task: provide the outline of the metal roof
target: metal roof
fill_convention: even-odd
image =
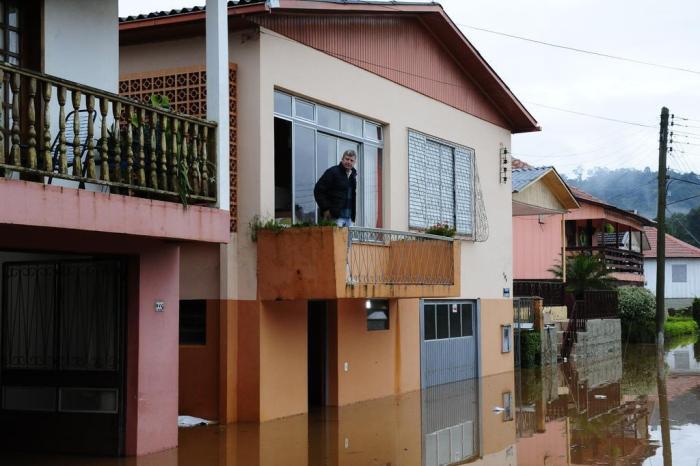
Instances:
[[[512,169],[512,192],[520,192],[527,186],[546,174],[553,167],[535,167],[533,168],[526,168]]]
[[[191,7],[186,7],[178,9],[174,9],[167,11],[158,11],[136,15],[132,15],[119,18],[119,23],[150,19],[170,17],[205,11],[205,6],[195,6]],[[266,0],[238,0],[234,1],[230,0],[227,3],[227,7],[232,7],[253,4],[262,4],[266,3]]]

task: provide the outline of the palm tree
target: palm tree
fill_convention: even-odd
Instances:
[[[604,258],[600,254],[592,255],[578,254],[578,255],[567,257],[566,268],[566,291],[573,293],[576,299],[581,299],[586,290],[597,289],[610,289],[612,280],[605,264]],[[564,278],[561,265],[558,264],[548,270],[556,276],[559,280]]]

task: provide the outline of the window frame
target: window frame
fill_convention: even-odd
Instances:
[[[469,301],[452,302],[434,301],[425,301],[421,307],[421,319],[423,326],[421,333],[421,337],[424,342],[429,342],[446,340],[450,340],[475,337],[475,329],[476,325],[475,320],[476,303]],[[440,331],[438,323],[438,305],[448,306],[447,313],[447,337],[439,336]],[[460,330],[460,336],[451,336],[452,332],[452,317],[454,306],[458,306]],[[426,316],[428,310],[428,306],[433,306],[432,310],[433,316],[433,338],[426,338],[427,323]],[[470,320],[469,333],[465,335],[464,318],[465,311],[469,313]]]
[[[408,163],[408,189],[407,206],[409,230],[413,231],[424,232],[433,225],[416,226],[411,219],[411,201],[413,195],[417,195],[414,191],[416,188],[411,181],[411,152],[410,139],[412,133],[424,137],[427,143],[429,141],[450,148],[452,152],[452,172],[453,176],[452,183],[453,188],[452,192],[453,204],[452,220],[456,231],[455,237],[467,240],[471,240],[475,239],[476,223],[476,152],[474,148],[461,144],[456,143],[428,134],[410,127],[407,130],[407,147],[406,151]],[[470,210],[471,232],[460,231],[458,227],[457,208],[458,199],[457,180],[456,153],[458,149],[470,154],[469,166],[470,170],[469,185],[471,187],[470,200]]]
[[[279,118],[291,122],[292,142],[291,146],[292,168],[291,219],[292,223],[297,223],[295,204],[296,196],[295,182],[297,169],[296,164],[296,150],[294,142],[294,132],[297,125],[305,127],[314,131],[314,171],[318,164],[317,142],[319,133],[358,144],[357,165],[359,175],[364,168],[364,161],[365,147],[371,147],[377,150],[382,160],[382,168],[381,181],[384,177],[383,169],[385,154],[384,150],[385,130],[386,125],[375,120],[369,119],[337,107],[324,104],[309,98],[298,96],[283,89],[273,88],[273,118]],[[361,219],[361,223],[356,221],[356,226],[364,226],[365,204],[365,177],[358,175],[357,200],[357,219]],[[318,121],[319,108],[322,107],[339,112],[339,126],[338,130],[321,125]],[[342,119],[343,113],[361,119],[362,137],[342,131]],[[314,121],[296,115],[296,104],[297,100],[314,105]],[[291,115],[277,112],[274,106],[275,98],[278,94],[291,98]],[[366,123],[378,126],[381,130],[381,140],[371,139],[364,136],[364,129]],[[383,199],[379,198],[380,213],[376,227],[380,229],[383,224]],[[378,188],[378,193],[383,194],[383,187],[380,181]],[[316,207],[315,214],[315,221],[318,222],[319,213]]]
[[[688,283],[688,265],[685,263],[681,264],[671,264],[671,283]],[[682,280],[676,279],[676,275],[675,270],[682,270],[683,275]]]

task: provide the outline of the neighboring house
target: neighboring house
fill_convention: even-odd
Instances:
[[[231,117],[230,144],[232,219],[229,245],[182,246],[180,295],[189,317],[181,320],[179,411],[224,422],[261,421],[304,413],[316,406],[338,406],[484,375],[503,374],[503,392],[513,391],[513,358],[501,337],[512,322],[512,252],[511,183],[500,176],[504,151],[510,147],[511,133],[539,130],[537,123],[437,4],[284,0],[229,5]],[[146,99],[153,93],[166,94],[177,108],[201,109],[205,49],[203,12],[198,8],[121,19],[120,31],[120,93]],[[281,223],[315,222],[318,214],[311,194],[315,180],[350,147],[359,153],[358,225],[355,229],[295,228],[275,233],[258,231],[257,244],[252,241],[249,226],[258,220],[276,218]],[[457,227],[455,241],[424,236],[423,231],[438,222]]]
[[[178,319],[181,245],[218,247],[229,240],[229,211],[218,193],[218,180],[228,179],[228,164],[218,164],[217,123],[147,106],[118,96],[118,0],[48,0],[20,1],[1,0],[0,4],[1,54],[0,183],[0,296],[0,448],[107,455],[144,454],[177,446]],[[189,140],[173,143],[164,127],[189,127]],[[189,165],[178,165],[181,144],[189,145]],[[187,178],[193,186],[190,191],[181,186]],[[209,95],[218,99],[214,88]]]
[[[611,276],[618,285],[644,286],[644,269],[643,252],[649,249],[649,242],[642,228],[652,225],[653,221],[635,213],[620,208],[599,199],[575,187],[570,187],[581,207],[565,215],[565,232],[566,250],[569,255],[582,253],[599,254],[603,257]]]
[[[665,308],[681,309],[691,306],[694,298],[700,296],[700,249],[666,233],[665,254]],[[650,248],[644,252],[645,286],[654,293],[656,293],[657,261],[657,229],[653,227],[646,227],[644,231],[649,240]]]

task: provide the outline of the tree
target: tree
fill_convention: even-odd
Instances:
[[[585,291],[593,289],[609,289],[612,279],[610,276],[602,256],[598,254],[594,255],[580,254],[567,257],[566,268],[566,291],[573,293],[576,299],[582,299]],[[559,264],[548,270],[561,280],[563,276],[562,266]]]

